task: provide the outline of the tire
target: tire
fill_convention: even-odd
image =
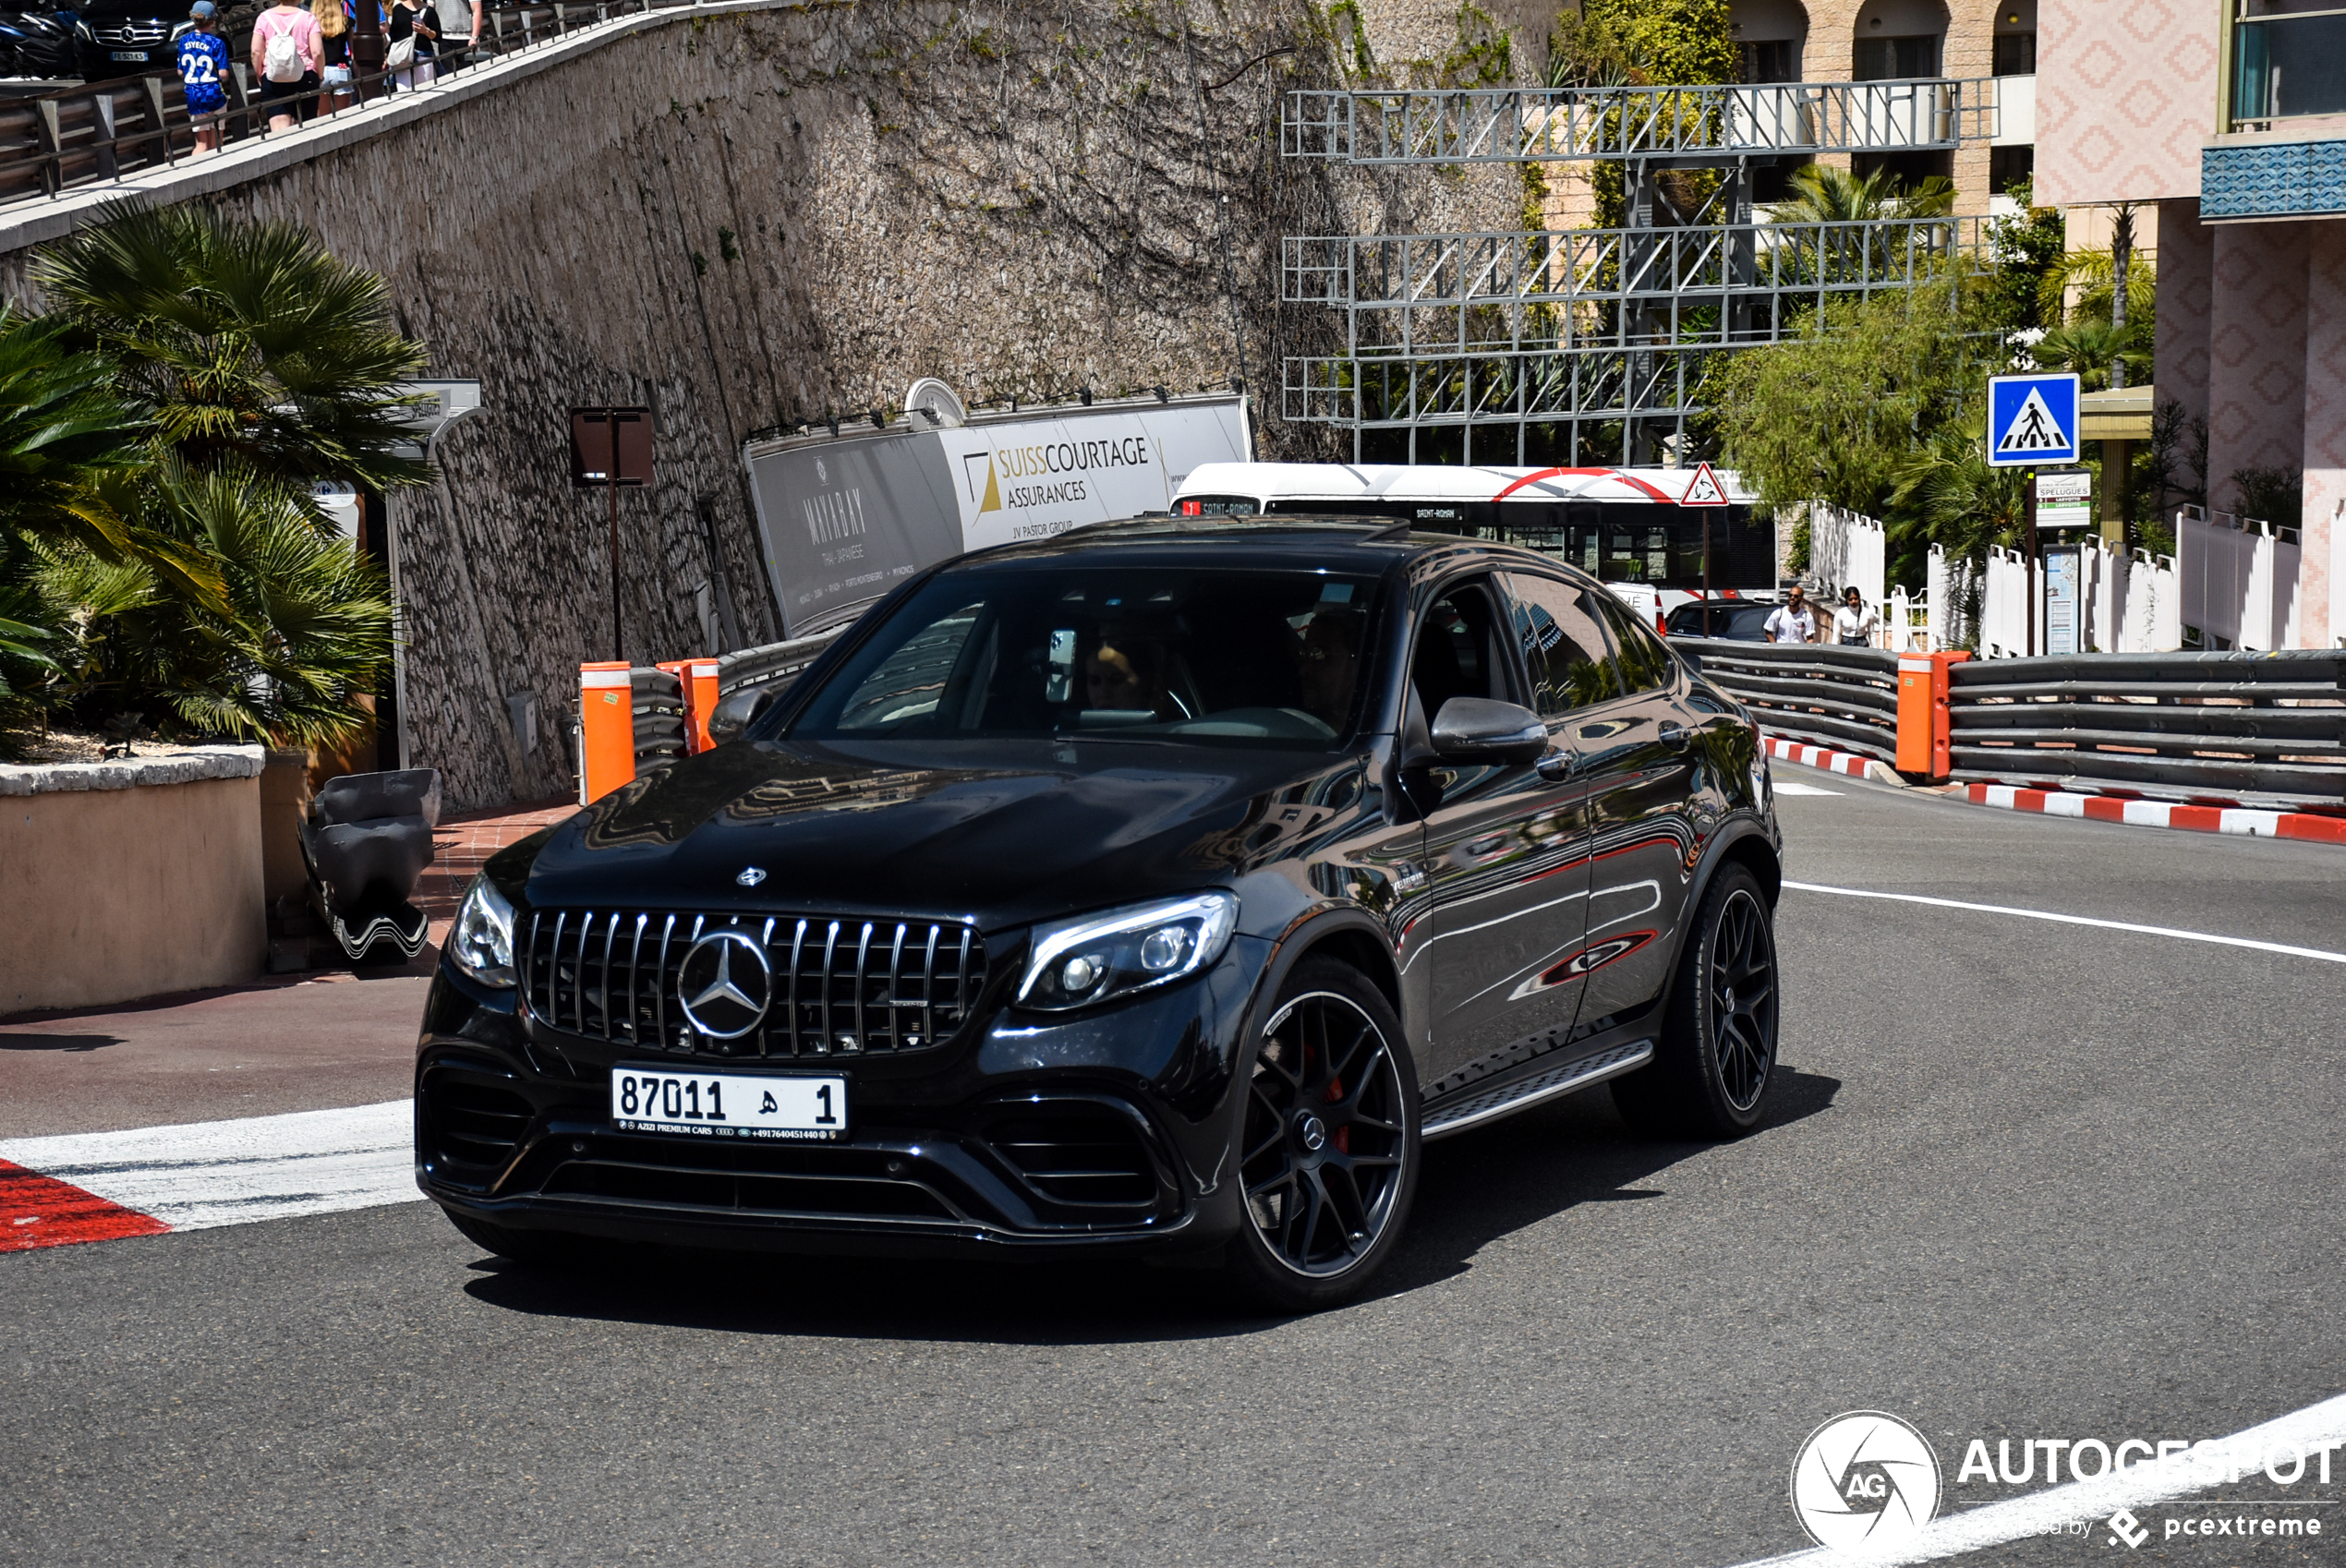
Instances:
[[[1285,1313],[1328,1309],[1356,1297],[1397,1248],[1412,1204],[1421,1159],[1420,1091],[1401,1025],[1382,993],[1356,970],[1330,958],[1307,958],[1283,983],[1267,1023],[1252,1043],[1241,1090],[1231,1165],[1242,1185],[1243,1222],[1226,1251],[1225,1272],[1235,1294],[1251,1305]]]
[[[589,1247],[583,1239],[563,1233],[512,1229],[443,1209],[443,1213],[459,1232],[480,1248],[528,1269],[560,1270],[576,1266],[587,1260]]]
[[[1663,1034],[1650,1066],[1614,1080],[1610,1089],[1616,1107],[1634,1131],[1650,1138],[1702,1140],[1739,1138],[1761,1122],[1774,1079],[1780,982],[1772,928],[1772,911],[1754,873],[1739,863],[1723,867],[1707,888],[1666,1004]]]

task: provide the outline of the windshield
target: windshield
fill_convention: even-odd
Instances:
[[[943,573],[905,601],[815,695],[789,733],[805,739],[1082,738],[1327,749],[1356,727],[1362,646],[1376,584],[1373,578],[1300,571],[1075,568],[1040,565]]]

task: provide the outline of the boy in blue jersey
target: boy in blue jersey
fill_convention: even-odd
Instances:
[[[189,14],[192,30],[182,36],[177,43],[176,65],[184,84],[187,110],[192,118],[216,113],[225,106],[223,80],[232,63],[228,47],[214,30],[215,0],[195,0]],[[215,120],[195,127],[195,153],[200,155],[217,151],[221,140],[220,122]]]

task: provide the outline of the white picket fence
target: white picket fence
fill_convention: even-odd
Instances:
[[[2198,633],[2199,645],[2210,650],[2234,647],[2263,651],[2301,645],[2299,618],[2302,550],[2297,530],[2222,513],[2210,514],[2193,505],[2177,513],[2176,533],[2182,584],[2179,623]]]
[[[1901,586],[1885,591],[1886,537],[1882,523],[1853,512],[1818,502],[1809,508],[1809,587],[1829,607],[1852,584],[1880,613],[1882,631],[1877,645],[1900,652],[1938,651],[1975,644],[1981,657],[2023,657],[2030,651],[2029,591],[2043,592],[2042,568],[2032,570],[2017,552],[1991,549],[1982,582],[1969,561],[1949,559],[1938,545],[1929,549],[1926,592],[1913,597]],[[2177,558],[2110,551],[2097,540],[2084,546],[2082,625],[2088,652],[2154,653],[2181,649],[2188,603]],[[2178,535],[2199,542],[2200,553],[2235,574],[2204,595],[2203,603],[2235,603],[2249,621],[2278,612],[2267,607],[2294,602],[2294,544],[2201,522],[2195,534],[2184,534],[2188,513],[2178,518]],[[2037,652],[2043,652],[2046,635],[2040,597],[2034,635]],[[2290,573],[2287,592],[2276,592],[2271,579],[2284,565]],[[1976,597],[1978,603],[1977,636],[1964,611]],[[2238,646],[2265,647],[2290,645],[2243,641]],[[2218,631],[2230,640],[2240,633]]]
[[[1882,522],[1821,501],[1810,503],[1808,513],[1809,529],[1808,585],[1821,601],[1837,603],[1844,590],[1854,585],[1868,605],[1879,607],[1885,603],[1886,535]]]

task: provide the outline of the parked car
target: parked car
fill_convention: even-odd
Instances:
[[[1675,608],[1667,616],[1668,635],[1766,642],[1765,625],[1769,617],[1777,607],[1774,603],[1747,599],[1699,600]]]
[[[187,6],[151,0],[91,0],[80,11],[77,33],[79,42],[79,71],[84,80],[98,81],[176,69],[172,40],[187,22]]]
[[[528,1263],[616,1241],[811,1250],[1061,1256],[1079,1249],[1215,1261],[1249,1294],[1287,1309],[1323,1307],[1358,1292],[1397,1245],[1425,1142],[1602,1082],[1633,1126],[1665,1136],[1734,1137],[1760,1124],[1775,1078],[1778,833],[1756,724],[1588,575],[1534,552],[1346,520],[1161,518],[1101,525],[957,558],[899,586],[778,697],[736,692],[719,706],[716,747],[650,774],[491,859],[465,897],[430,992],[418,1048],[416,1127],[420,1186],[478,1245]]]
[[[71,10],[36,10],[0,13],[0,76],[63,80],[78,76],[79,65],[75,29],[79,18]]]

